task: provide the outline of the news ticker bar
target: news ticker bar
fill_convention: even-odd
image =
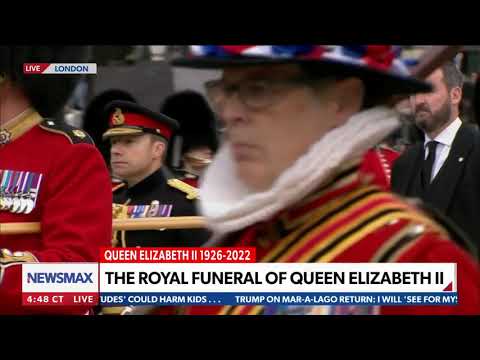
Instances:
[[[43,74],[97,74],[97,63],[23,63],[23,73],[28,75]]]
[[[458,293],[448,293],[314,293],[180,293],[53,293],[23,293],[23,306],[50,306],[97,305],[113,307],[124,306],[192,306],[255,305],[302,306],[354,306],[413,306],[426,305],[430,306],[447,305],[458,305]]]
[[[111,262],[89,263],[30,263],[22,265],[22,281],[23,301],[25,305],[83,305],[87,304],[122,305],[214,305],[262,304],[269,299],[280,305],[296,304],[311,305],[341,305],[358,304],[358,299],[362,299],[369,305],[409,305],[414,301],[416,305],[450,305],[458,303],[457,294],[456,264],[430,263],[239,263],[239,250],[230,263],[218,257],[210,262],[199,263],[197,256],[208,249],[202,248],[186,253],[189,262],[183,263],[180,256],[172,263],[175,247],[162,254],[170,254],[162,262],[141,256],[155,254],[151,249],[147,252],[136,249],[135,253],[128,252],[130,258],[116,258],[115,263],[113,253],[105,251],[103,259]],[[228,249],[222,249],[226,255]]]

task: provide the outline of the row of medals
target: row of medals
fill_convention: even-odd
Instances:
[[[42,175],[31,172],[26,172],[7,170],[0,170],[0,211],[8,211],[12,213],[25,214],[31,213],[34,208]],[[12,186],[6,185],[8,177],[17,178],[17,183],[14,189],[17,190],[22,181],[24,187],[27,179],[32,180],[35,176],[37,179],[36,188],[25,189],[22,191],[10,191],[6,189]]]
[[[12,195],[0,193],[0,210],[8,211],[14,213],[30,214],[34,207],[35,201],[34,202],[35,195],[34,191],[25,194],[21,193],[13,194]]]
[[[127,218],[131,219],[136,218],[159,217],[169,217],[171,214],[173,208],[173,204],[160,204],[156,199],[149,205],[128,205],[113,204],[113,212],[114,218]]]

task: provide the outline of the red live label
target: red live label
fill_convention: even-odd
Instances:
[[[51,64],[47,63],[24,63],[23,66],[23,73],[26,74],[40,74]]]

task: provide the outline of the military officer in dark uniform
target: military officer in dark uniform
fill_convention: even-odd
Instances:
[[[117,186],[114,192],[114,204],[125,205],[116,213],[114,205],[114,218],[127,218],[193,216],[197,215],[195,204],[197,196],[197,189],[171,176],[163,164],[169,141],[173,133],[178,127],[178,122],[162,114],[156,113],[135,103],[124,101],[115,101],[107,105],[106,111],[109,118],[109,129],[103,135],[103,139],[110,139],[111,145],[111,163],[112,175],[125,181],[123,186]],[[133,231],[117,233],[114,237],[114,245],[128,247],[171,247],[200,246],[208,239],[208,232],[203,229],[159,229],[144,231]]]

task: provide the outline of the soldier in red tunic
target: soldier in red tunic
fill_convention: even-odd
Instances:
[[[173,62],[178,66],[222,69],[222,77],[209,86],[209,97],[216,113],[226,125],[225,140],[205,174],[200,189],[200,207],[215,235],[207,246],[256,246],[258,262],[452,262],[457,264],[459,302],[457,306],[378,306],[278,308],[259,306],[227,306],[219,308],[193,307],[185,313],[260,314],[311,313],[316,314],[480,314],[480,275],[477,262],[461,245],[456,234],[433,220],[422,211],[380,187],[360,170],[365,153],[380,142],[399,126],[398,112],[385,105],[392,95],[431,91],[429,86],[411,77],[392,46],[328,46],[306,45],[270,46],[257,45],[225,46],[193,46],[191,56]]]
[[[107,168],[100,154],[84,131],[68,126],[53,118],[60,109],[72,90],[76,80],[74,75],[22,75],[23,63],[67,63],[86,62],[86,49],[82,47],[0,47],[0,148],[0,224],[16,222],[40,222],[41,234],[0,235],[0,314],[26,314],[45,313],[68,314],[88,314],[92,310],[87,307],[22,306],[22,293],[21,264],[27,262],[95,262],[99,260],[100,247],[109,246],[112,234],[111,185]]]

